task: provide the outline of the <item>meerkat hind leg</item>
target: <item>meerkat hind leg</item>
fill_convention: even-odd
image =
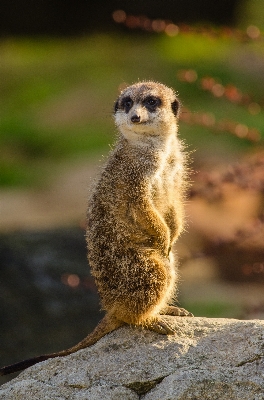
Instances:
[[[176,332],[160,315],[153,320],[144,325],[147,329],[151,330],[160,334],[166,335],[175,334]]]
[[[190,312],[189,312],[183,308],[179,308],[181,307],[167,305],[167,306],[163,308],[160,312],[160,314],[165,315],[180,316],[184,316],[193,317],[194,315]]]

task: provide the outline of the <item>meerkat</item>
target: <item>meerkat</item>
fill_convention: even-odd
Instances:
[[[170,305],[177,286],[177,270],[172,252],[172,246],[183,229],[184,215],[183,207],[186,182],[186,159],[182,144],[177,135],[180,103],[173,90],[160,83],[149,81],[143,81],[128,87],[122,91],[115,104],[114,111],[115,123],[118,129],[118,139],[95,186],[88,205],[86,238],[87,242],[89,264],[97,286],[105,316],[92,333],[76,345],[69,349],[37,357],[0,369],[1,375],[19,371],[46,359],[68,355],[93,344],[108,333],[126,324],[143,327],[162,334],[174,334],[174,330],[162,316],[166,314],[177,316],[194,316],[185,309]]]

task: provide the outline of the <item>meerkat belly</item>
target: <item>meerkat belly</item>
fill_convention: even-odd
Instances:
[[[166,163],[163,164],[161,169],[156,172],[151,182],[151,191],[152,201],[154,206],[160,214],[170,229],[171,238],[175,238],[179,233],[182,224],[181,189],[179,182],[181,182],[182,166],[180,162],[173,162],[169,159]]]

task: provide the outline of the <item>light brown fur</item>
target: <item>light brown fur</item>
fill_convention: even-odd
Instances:
[[[120,95],[115,107],[115,120],[119,133],[115,148],[111,153],[91,196],[87,213],[87,229],[86,233],[89,263],[101,298],[102,308],[106,311],[106,315],[92,333],[71,349],[25,361],[1,370],[2,374],[21,369],[47,358],[66,355],[93,344],[107,333],[125,324],[139,325],[163,334],[175,333],[163,318],[161,314],[192,316],[187,310],[169,305],[177,285],[177,273],[171,249],[183,228],[183,209],[185,182],[185,158],[181,143],[177,137],[177,122],[179,103],[173,90],[160,83],[152,82],[140,82],[125,89]]]

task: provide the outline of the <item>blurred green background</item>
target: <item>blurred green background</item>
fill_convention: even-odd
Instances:
[[[208,93],[202,92],[198,86],[179,81],[177,77],[177,70],[193,68],[201,78],[208,75],[220,78],[223,84],[233,83],[244,92],[254,94],[255,101],[262,100],[264,81],[260,72],[256,73],[254,67],[243,68],[243,62],[247,65],[247,59],[254,57],[260,60],[263,56],[263,43],[241,43],[228,38],[209,38],[195,33],[190,35],[180,34],[174,38],[163,34],[141,35],[120,35],[116,34],[98,34],[83,38],[70,39],[16,38],[2,39],[0,48],[1,56],[0,124],[1,166],[1,186],[42,184],[48,176],[50,170],[58,161],[78,155],[90,153],[106,147],[108,143],[112,143],[115,130],[111,116],[113,103],[118,95],[118,87],[124,82],[128,84],[144,79],[151,79],[161,81],[176,89],[184,105],[194,112],[202,111],[213,112],[217,118],[232,119],[260,130],[263,125],[263,112],[253,116],[241,106],[214,98]],[[183,124],[180,129],[181,136],[193,148],[213,146],[215,151],[234,151],[247,148],[249,144],[226,134],[215,136],[205,128]]]
[[[68,37],[3,35],[0,41],[0,135],[1,157],[0,163],[1,175],[0,185],[4,187],[15,186],[33,186],[46,184],[57,163],[63,160],[81,155],[86,155],[106,149],[108,144],[113,142],[115,130],[111,116],[113,103],[118,94],[118,89],[123,83],[130,84],[141,79],[152,79],[161,81],[176,89],[184,105],[194,112],[212,112],[218,120],[226,117],[262,131],[264,112],[253,115],[239,105],[214,97],[209,93],[201,91],[199,86],[180,81],[176,76],[179,70],[192,68],[198,74],[198,78],[209,76],[217,77],[223,85],[231,83],[239,88],[243,92],[253,94],[254,102],[263,101],[263,60],[264,54],[263,37],[259,40],[241,41],[232,36],[219,35],[211,36],[194,32],[180,33],[172,38],[164,33],[150,33],[139,30],[122,29],[120,25],[115,24],[116,29],[112,28],[110,32],[93,32],[86,35]],[[250,144],[224,133],[217,136],[204,127],[190,126],[183,123],[179,132],[191,149],[197,149],[196,157],[212,150],[216,156],[247,149]],[[260,24],[261,8],[256,6],[261,2],[241,2],[235,13],[236,17],[240,16],[243,29],[253,24],[252,14]]]

